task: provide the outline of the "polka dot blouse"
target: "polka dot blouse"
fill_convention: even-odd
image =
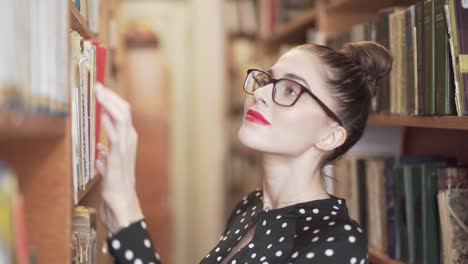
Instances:
[[[263,197],[261,189],[256,189],[241,200],[233,210],[218,244],[200,261],[201,264],[216,263],[240,264],[249,263],[271,264],[276,263],[317,263],[322,264],[342,263],[361,264],[368,263],[367,246],[367,238],[365,232],[357,222],[349,217],[345,200],[332,195],[329,198],[296,204],[276,209],[263,208]],[[117,263],[125,264],[160,263],[160,257],[154,248],[147,232],[144,219],[131,225],[108,238],[108,246]],[[248,244],[234,254],[230,254],[232,250],[253,225],[255,227],[253,237]]]

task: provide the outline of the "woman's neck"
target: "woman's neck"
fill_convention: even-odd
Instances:
[[[263,194],[263,208],[268,208],[273,209],[285,207],[289,205],[320,199],[329,198],[325,188],[322,183],[320,169],[318,168],[319,162],[318,155],[312,155],[312,153],[304,153],[299,156],[283,156],[267,154],[263,154],[263,161],[264,175],[262,180]]]

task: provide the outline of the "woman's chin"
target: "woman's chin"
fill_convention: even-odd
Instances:
[[[238,133],[238,138],[241,144],[246,147],[253,150],[257,150],[261,151],[262,149],[262,145],[261,138],[255,135],[253,135],[252,131],[248,131],[243,127],[241,127]]]

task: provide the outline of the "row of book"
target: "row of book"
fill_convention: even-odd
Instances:
[[[7,112],[37,112],[50,115],[63,115],[68,113],[67,70],[64,66],[68,60],[68,46],[67,37],[68,27],[68,1],[56,0],[37,1],[29,0],[1,0],[0,5],[0,30],[2,34],[2,41],[0,41],[0,111]]]
[[[465,263],[468,252],[468,233],[465,229],[468,224],[468,167],[458,166],[455,158],[431,156],[377,156],[361,154],[351,154],[342,158],[334,169],[333,175],[336,180],[333,184],[334,193],[346,199],[350,214],[355,219],[367,230],[369,245],[387,254],[394,259],[398,259],[406,263]]]
[[[72,220],[72,236],[71,240],[72,244],[72,264],[97,264],[97,217],[96,211],[93,207],[77,206],[73,209]]]
[[[353,26],[351,30],[326,39],[325,44],[339,50],[344,43],[365,40],[369,40],[379,42],[389,49],[394,58],[393,67],[389,77],[382,80],[372,107],[374,112],[413,115],[468,115],[468,8],[463,5],[463,1],[447,0],[418,1],[409,7],[393,7],[378,11],[378,17],[366,23]],[[322,41],[313,38],[323,38],[318,34],[311,34],[311,41]]]
[[[14,263],[21,264],[34,263],[35,258],[29,247],[25,222],[24,204],[22,196],[18,189],[17,179],[13,171],[4,162],[0,161],[0,263]]]
[[[71,101],[72,164],[72,168],[74,183],[74,193],[75,205],[78,201],[78,192],[85,189],[87,184],[95,175],[95,160],[97,156],[97,150],[96,146],[98,142],[105,141],[104,134],[100,132],[100,105],[94,95],[94,88],[98,82],[104,83],[105,68],[106,62],[106,47],[97,40],[86,40],[81,37],[79,33],[71,30],[70,35],[71,58],[70,63]]]
[[[239,0],[226,2],[225,10],[227,28],[229,33],[235,35],[242,35],[259,36],[263,38],[271,36],[274,33],[283,25],[311,10],[315,7],[315,0]]]
[[[99,24],[100,18],[99,20],[100,8],[101,0],[73,0],[73,3],[75,6],[80,12],[80,13],[84,19],[89,24],[89,28],[93,33],[97,34],[99,31]]]

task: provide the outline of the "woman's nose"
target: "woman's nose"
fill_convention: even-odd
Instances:
[[[254,91],[254,97],[256,102],[260,102],[264,104],[270,104],[268,103],[272,101],[271,95],[272,95],[273,84],[269,84],[267,85],[262,87]]]

